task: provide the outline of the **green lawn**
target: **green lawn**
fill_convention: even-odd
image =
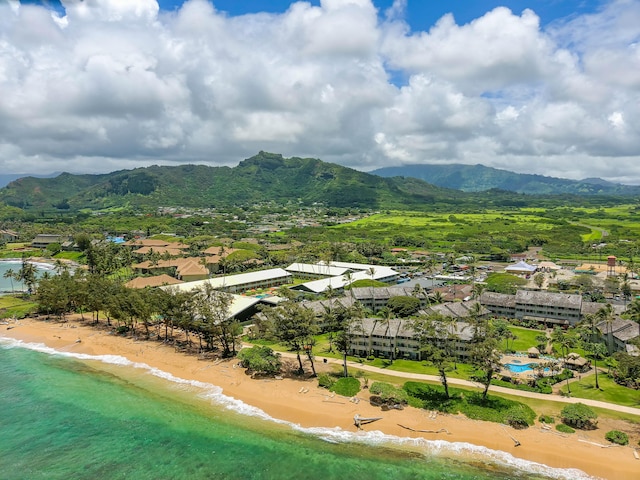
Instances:
[[[12,317],[22,318],[36,309],[36,304],[37,303],[14,296],[8,295],[5,296],[0,296],[0,318],[14,318]]]
[[[513,326],[509,326],[509,330],[518,338],[509,341],[509,348],[518,352],[526,352],[531,347],[538,347],[538,342],[535,337],[545,334],[543,330],[539,330],[520,327]],[[501,345],[502,349],[506,349],[506,340],[502,340]]]
[[[617,384],[605,374],[599,374],[598,378],[600,387],[600,390],[595,388],[595,375],[590,375],[577,382],[572,382],[570,385],[572,397],[590,399],[639,408],[640,406],[640,392]],[[562,389],[563,393],[566,393],[567,389],[566,384]]]

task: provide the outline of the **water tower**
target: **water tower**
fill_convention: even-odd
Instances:
[[[616,257],[614,256],[608,256],[607,259],[607,276],[615,276]]]

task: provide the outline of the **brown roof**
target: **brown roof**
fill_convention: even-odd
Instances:
[[[175,284],[184,283],[182,281],[165,274],[151,277],[138,277],[133,279],[125,284],[126,287],[131,288],[135,288],[156,287],[166,285],[171,285]]]
[[[167,253],[172,256],[178,256],[183,254],[182,250],[169,247],[157,246],[152,247],[150,246],[146,246],[132,252],[138,254],[148,254],[152,251],[158,254],[163,254]]]
[[[201,264],[190,259],[190,260],[179,265],[177,269],[177,273],[181,276],[194,275],[201,275],[209,273],[208,269]]]
[[[122,244],[126,246],[151,247],[167,246],[170,243],[162,240],[144,239],[133,239],[135,240],[130,240]]]

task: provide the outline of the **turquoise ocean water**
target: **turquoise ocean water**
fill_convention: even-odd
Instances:
[[[418,442],[370,432],[360,434],[333,429],[305,429],[269,418],[263,412],[221,394],[220,389],[212,385],[186,381],[116,356],[95,357],[57,352],[41,345],[0,338],[0,479],[323,479],[386,479],[486,479],[589,478],[577,471],[554,469],[516,459],[507,454],[469,445],[444,442]]]
[[[0,263],[0,295],[3,293],[9,293],[13,291],[20,291],[25,289],[25,286],[20,282],[3,277],[6,271],[10,269],[17,273],[21,268],[21,260],[2,260]],[[52,274],[56,273],[51,265],[40,263],[34,263],[38,273],[40,276],[44,271],[48,271]]]

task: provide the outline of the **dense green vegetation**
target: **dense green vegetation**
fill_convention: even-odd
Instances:
[[[382,168],[370,172],[385,177],[403,176],[418,178],[442,187],[456,189],[464,191],[483,191],[497,189],[529,194],[556,194],[561,193],[583,195],[608,194],[639,195],[640,191],[639,187],[616,184],[599,179],[590,179],[579,181],[529,174],[520,174],[505,170],[498,169],[481,165],[466,165],[458,164],[438,165],[421,164]]]
[[[410,397],[408,401],[412,406],[454,414],[459,412],[473,419],[509,424],[516,427],[525,427],[529,425],[533,425],[536,417],[535,412],[525,404],[515,401],[493,396],[484,397],[478,392],[469,393],[456,388],[449,389],[449,399],[443,388],[416,382],[406,382],[403,388]]]
[[[611,430],[605,434],[605,439],[613,443],[620,445],[628,445],[629,441],[628,435],[626,433],[615,430]]]

